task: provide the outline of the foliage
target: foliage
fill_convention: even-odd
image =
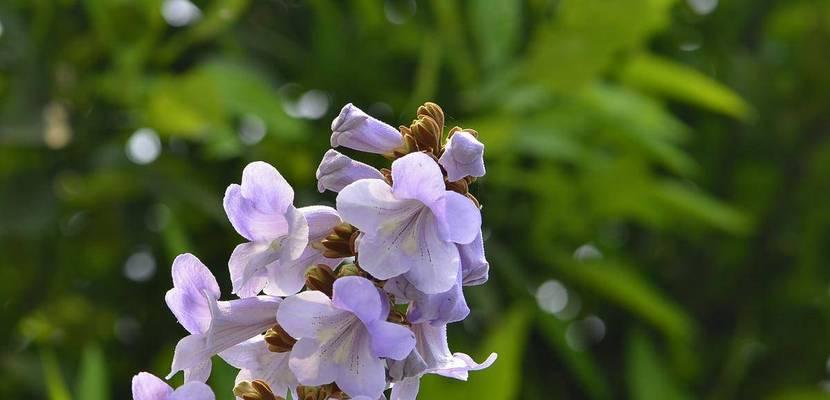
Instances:
[[[823,398],[830,341],[830,300],[827,295],[830,225],[830,143],[828,139],[830,3],[825,0],[724,0],[709,15],[696,14],[693,0],[529,0],[525,1],[367,0],[194,1],[202,16],[187,26],[170,26],[160,11],[167,0],[10,0],[0,3],[0,283],[0,337],[9,338],[0,349],[0,398],[128,399],[130,375],[143,368],[164,376],[174,344],[183,331],[164,307],[163,294],[171,286],[167,269],[176,253],[192,250],[226,283],[226,256],[238,241],[220,207],[223,191],[249,161],[261,159],[275,164],[297,190],[298,203],[333,202],[333,197],[315,192],[313,171],[328,141],[329,123],[341,106],[350,101],[391,124],[408,123],[420,103],[434,100],[448,113],[448,123],[476,129],[487,146],[487,174],[474,194],[482,201],[492,282],[470,290],[471,319],[449,335],[454,348],[480,356],[475,349],[495,347],[503,352],[492,370],[472,374],[465,388],[425,380],[424,398],[580,398],[763,398],[778,399]],[[533,305],[535,289],[553,278],[567,288],[567,308],[553,315]],[[162,153],[148,164],[137,164],[125,151],[141,128]],[[219,368],[214,387],[229,387],[232,376]],[[602,336],[584,330],[602,322]]]

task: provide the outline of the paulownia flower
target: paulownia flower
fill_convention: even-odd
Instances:
[[[483,284],[488,280],[489,272],[489,263],[486,259],[484,251],[483,241],[481,232],[480,232],[473,241],[467,244],[457,245],[460,256],[460,260],[462,275],[462,282],[463,286],[474,286]]]
[[[180,371],[185,371],[185,382],[196,381],[206,382],[211,370],[211,357],[261,333],[276,323],[276,314],[281,298],[271,296],[260,296],[228,301],[219,301],[219,289],[214,277],[203,263],[191,254],[182,254],[174,260],[172,271],[174,287],[166,293],[165,299],[171,311],[190,334],[179,341],[176,346],[169,377]]]
[[[318,189],[321,194],[326,190],[338,192],[349,184],[361,179],[383,179],[383,175],[378,170],[371,166],[354,160],[336,150],[330,149],[325,154],[316,172],[316,176],[318,183]]]
[[[298,383],[288,366],[289,352],[279,353],[269,351],[263,335],[258,335],[253,338],[239,344],[221,353],[222,358],[230,365],[241,370],[235,380],[236,385],[243,381],[261,380],[268,384],[274,394],[285,397],[286,393],[291,392],[292,398],[297,399],[296,390]]]
[[[265,293],[284,296],[296,293],[302,286],[302,280],[298,283],[295,278],[297,274],[280,271],[280,267],[289,268],[307,250],[310,228],[307,220],[310,212],[319,212],[316,208],[309,210],[298,209],[293,206],[294,193],[292,188],[274,167],[264,162],[253,162],[244,168],[241,185],[233,184],[228,187],[224,200],[224,207],[230,221],[239,234],[250,241],[239,245],[234,249],[229,262],[229,266],[234,293],[241,297],[250,297],[256,295],[268,286]],[[315,226],[316,230],[331,228],[328,226]],[[332,219],[340,220],[331,209]]]
[[[451,181],[458,181],[468,176],[477,177],[482,177],[485,173],[485,169],[483,157],[484,145],[475,138],[471,133],[462,130],[456,132],[450,137],[438,162],[447,171],[447,178]]]
[[[159,378],[147,372],[140,372],[132,378],[132,392],[133,400],[215,400],[215,395],[208,385],[202,382],[188,382],[175,390],[165,382]]]
[[[433,294],[426,294],[417,289],[402,276],[390,279],[384,284],[384,290],[395,296],[397,300],[406,300],[410,303],[407,313],[407,320],[411,323],[417,324],[426,322],[435,325],[442,325],[463,320],[468,316],[470,311],[468,307],[462,291],[462,275],[460,270],[456,283],[448,292]]]
[[[389,302],[385,295],[368,280],[361,277],[351,276],[338,279],[334,283],[332,299],[318,291],[308,291],[286,298],[281,306],[277,316],[280,325],[285,331],[298,340],[291,351],[289,367],[302,385],[316,386],[334,382],[350,397],[365,396],[373,399],[378,398],[386,387],[385,358],[400,360],[405,358],[415,346],[414,334],[406,327],[386,321],[390,308]]]
[[[481,218],[479,209],[465,196],[445,189],[444,179],[439,167],[434,160],[424,153],[411,153],[392,162],[392,186],[381,180],[365,179],[354,182],[343,189],[337,197],[337,208],[343,218],[363,232],[358,242],[358,259],[361,267],[378,279],[386,280],[403,274],[418,290],[428,294],[447,292],[456,282],[460,265],[459,251],[455,244],[467,244],[473,241],[480,232]]]
[[[403,145],[403,137],[397,129],[370,116],[350,103],[342,108],[340,114],[333,121],[331,127],[332,132],[331,139],[331,147],[342,146],[369,153],[384,154],[392,153],[397,148]]]
[[[477,363],[468,355],[464,353],[451,353],[447,344],[446,325],[435,326],[428,323],[412,324],[412,329],[416,337],[416,347],[403,361],[390,361],[389,372],[393,382],[390,400],[415,400],[419,389],[420,379],[423,375],[429,373],[466,381],[468,377],[468,372],[487,368],[494,363],[497,358],[497,353],[491,353],[483,363]]]

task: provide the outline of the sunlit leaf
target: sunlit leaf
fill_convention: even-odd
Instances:
[[[555,17],[550,25],[541,27],[532,43],[531,52],[528,62],[528,78],[546,83],[555,90],[577,89],[596,78],[608,67],[615,55],[622,51],[638,48],[644,39],[668,22],[669,8],[674,2],[673,0],[563,0],[559,6]]]
[[[81,360],[80,371],[78,379],[78,398],[85,400],[107,400],[110,398],[109,393],[109,384],[108,369],[104,354],[97,345],[89,345],[85,347]]]
[[[641,332],[635,331],[629,335],[626,351],[626,374],[629,392],[629,398],[641,400],[663,400],[668,399],[679,400],[692,399],[678,385],[655,347],[648,337]]]
[[[672,181],[666,181],[659,185],[655,193],[656,200],[673,210],[680,218],[690,218],[731,233],[744,234],[750,230],[751,226],[749,219],[744,215],[719,201],[699,191]]]
[[[692,337],[695,327],[693,321],[686,312],[677,305],[665,294],[635,270],[619,262],[608,260],[602,260],[579,262],[568,259],[562,261],[556,271],[568,280],[592,294],[614,305],[622,308],[654,326],[668,336],[687,343]]]
[[[628,85],[645,90],[654,92],[676,100],[705,108],[741,119],[748,119],[753,112],[750,106],[737,94],[729,88],[700,72],[692,68],[669,59],[645,53],[641,53],[628,60],[621,72],[621,79]]]
[[[58,362],[53,351],[49,349],[41,349],[41,361],[43,369],[44,379],[49,398],[49,400],[71,400],[71,396],[61,372],[59,363]]]

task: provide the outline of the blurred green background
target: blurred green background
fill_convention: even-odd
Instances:
[[[450,330],[452,348],[482,359],[492,350],[501,353],[496,365],[461,384],[437,377],[425,378],[421,399],[824,399],[830,389],[830,200],[830,2],[821,0],[430,0],[2,0],[0,10],[0,398],[67,400],[128,399],[130,376],[143,369],[166,375],[175,342],[185,333],[165,307],[162,294],[170,287],[169,266],[175,254],[191,251],[209,265],[228,294],[227,258],[240,240],[224,216],[220,198],[250,160],[265,160],[276,166],[296,188],[298,205],[331,204],[335,196],[315,192],[314,171],[328,144],[330,121],[347,101],[394,125],[410,123],[419,104],[430,99],[444,107],[449,124],[478,129],[487,147],[488,174],[473,191],[482,202],[491,280],[466,291],[473,314]],[[234,371],[217,361],[212,381],[220,399],[229,398]]]

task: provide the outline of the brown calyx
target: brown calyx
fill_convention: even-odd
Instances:
[[[233,392],[234,395],[244,400],[284,400],[284,398],[280,396],[276,396],[272,391],[268,384],[261,380],[256,380],[252,381],[244,381],[240,382],[234,387]]]
[[[267,344],[269,351],[277,353],[285,353],[290,351],[293,347],[297,340],[290,336],[280,325],[276,324],[265,332],[264,336],[264,340]]]

